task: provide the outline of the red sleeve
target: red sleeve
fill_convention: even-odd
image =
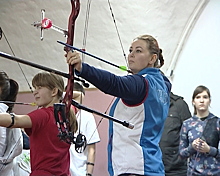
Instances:
[[[49,115],[47,111],[48,110],[50,109],[47,108],[41,108],[43,109],[38,109],[27,114],[30,118],[32,122],[32,128],[25,128],[25,131],[29,136],[36,131],[41,130],[39,129],[46,125],[47,124],[49,120]]]

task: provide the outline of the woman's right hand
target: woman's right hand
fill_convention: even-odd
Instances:
[[[67,63],[70,65],[74,65],[74,68],[79,72],[81,72],[82,65],[82,61],[79,53],[75,51],[71,52],[73,51],[70,51],[66,54],[68,55],[65,55],[67,59]]]

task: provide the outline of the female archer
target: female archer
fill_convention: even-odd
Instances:
[[[64,89],[64,83],[63,79],[59,76],[52,73],[40,72],[33,77],[32,84],[35,89],[34,92],[35,101],[40,108],[25,115],[19,115],[4,113],[0,113],[0,126],[11,128],[24,128],[26,133],[29,135],[30,144],[30,148],[31,176],[42,175],[46,176],[57,175],[69,176],[70,174],[69,170],[70,160],[69,152],[70,144],[65,143],[59,140],[58,136],[58,130],[57,126],[55,122],[53,105],[60,102]],[[70,110],[70,121],[72,131],[76,133],[77,127],[77,123],[76,118],[72,110]]]
[[[110,115],[130,122],[134,124],[134,129],[130,129],[122,127],[110,120],[109,125],[108,163],[108,170],[110,175],[150,175],[159,176],[164,175],[164,166],[162,160],[162,154],[159,145],[160,138],[162,134],[164,123],[168,113],[169,107],[169,93],[171,88],[171,84],[165,76],[163,76],[158,68],[162,66],[164,62],[161,49],[159,47],[156,39],[149,35],[143,35],[134,39],[129,50],[128,61],[129,67],[133,74],[125,76],[117,76],[109,72],[89,66],[88,64],[83,63],[78,52],[68,52],[67,57],[67,63],[75,66],[77,75],[85,79],[90,82],[105,93],[118,97],[112,106],[110,111]]]

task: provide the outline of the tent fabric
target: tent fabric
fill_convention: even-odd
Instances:
[[[42,42],[40,39],[40,29],[33,27],[33,23],[41,20],[41,9],[45,9],[45,17],[49,18],[53,24],[67,30],[68,20],[71,10],[71,5],[70,1],[66,1],[40,0],[36,1],[30,0],[0,0],[0,25],[4,34],[0,42],[0,51],[13,55],[7,42],[8,41],[16,57],[64,72],[68,73],[68,67],[65,60],[63,46],[57,43],[57,40],[66,42],[66,38],[60,33],[51,29],[44,30],[44,38]],[[148,1],[142,0],[110,0],[110,2],[124,50],[127,56],[130,44],[135,37],[142,34],[149,34],[153,36],[158,40],[160,48],[163,50],[165,64],[162,69],[166,73],[176,53],[176,49],[182,50],[178,47],[187,37],[186,29],[189,33],[197,18],[192,18],[199,15],[209,1],[207,0],[190,0],[178,1],[168,0],[164,1],[158,0],[152,0]],[[118,65],[127,65],[122,50],[107,0],[96,0],[91,2],[88,26],[88,31],[86,41],[86,51],[99,57]],[[1,70],[6,71],[10,77],[18,81],[20,88],[20,92],[26,91],[30,91],[29,87],[21,71],[21,67],[29,83],[35,74],[41,70],[11,61],[4,58],[0,57]],[[76,21],[74,42],[74,46],[81,49],[83,45],[83,38],[86,13],[87,1],[81,1],[80,13]],[[86,56],[84,61],[99,68],[105,69],[119,75],[125,75],[126,73],[105,63],[96,60],[90,57]]]

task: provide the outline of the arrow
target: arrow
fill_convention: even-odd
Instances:
[[[27,105],[36,106],[37,104],[35,102],[29,103],[18,102],[6,101],[0,101],[0,103],[11,104],[16,104],[23,105]]]
[[[106,63],[118,68],[123,71],[127,71],[129,73],[133,73],[129,70],[128,70],[126,66],[119,66],[103,59],[94,55],[91,54],[75,47],[65,43],[61,41],[56,41],[59,43],[66,46],[67,47],[72,48],[70,49],[76,50],[82,53],[94,58]]]

